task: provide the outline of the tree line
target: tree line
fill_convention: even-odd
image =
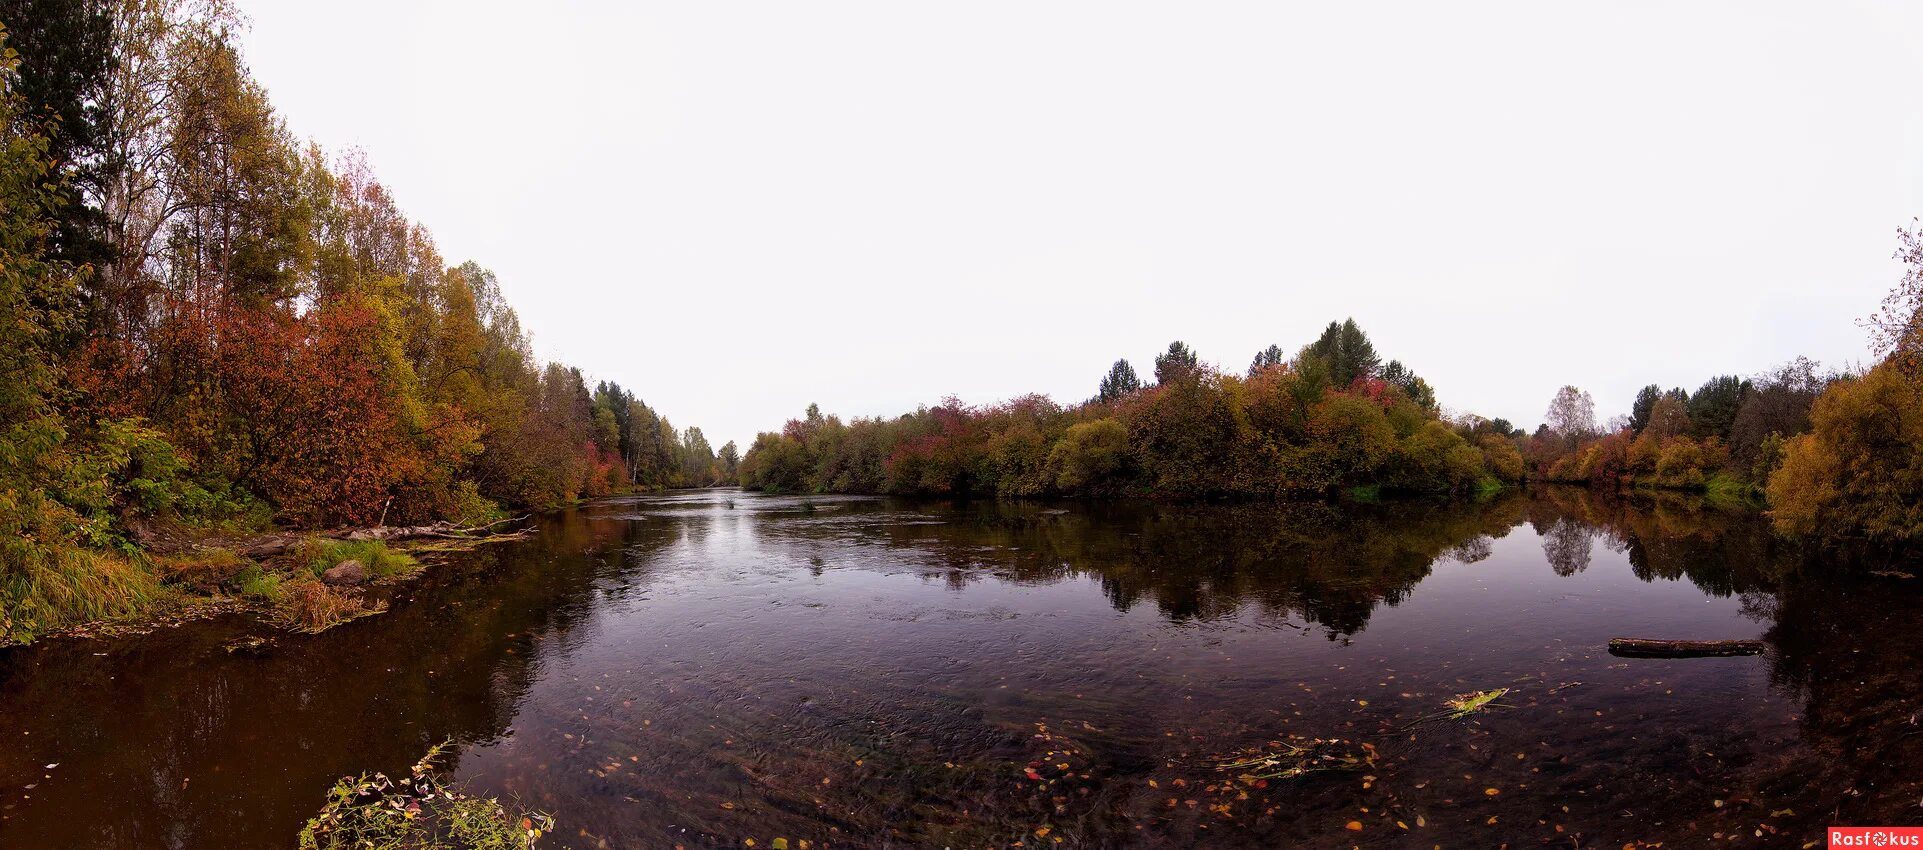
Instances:
[[[1028,496],[1284,497],[1350,490],[1461,493],[1492,490],[1522,480],[1525,465],[1507,422],[1473,417],[1444,420],[1429,383],[1398,361],[1383,362],[1365,332],[1352,320],[1330,323],[1320,337],[1289,357],[1276,345],[1257,354],[1245,372],[1231,373],[1205,363],[1180,340],[1154,359],[1153,380],[1145,383],[1126,359],[1115,362],[1091,400],[1065,407],[1037,394],[981,408],[951,400],[893,418],[859,418],[845,422],[812,406],[780,431],[761,434],[739,464],[742,485],[771,491]]]
[[[1567,385],[1553,399],[1542,427],[1521,445],[1532,479],[1617,489],[1656,488],[1692,490],[1762,500],[1777,530],[1825,546],[1905,552],[1923,543],[1923,392],[1923,225],[1897,230],[1902,276],[1875,314],[1863,321],[1878,359],[1867,368],[1832,370],[1800,357],[1764,373],[1746,378],[1733,375],[1712,376],[1692,393],[1680,387],[1645,386],[1628,413],[1598,428],[1590,395]]]
[[[980,408],[953,399],[892,418],[839,419],[813,406],[778,432],[761,433],[740,464],[741,485],[770,491],[1021,496],[1287,497],[1350,492],[1476,493],[1523,481],[1581,484],[1601,488],[1699,490],[1723,497],[1765,502],[1778,530],[1827,545],[1912,546],[1923,543],[1923,224],[1897,232],[1904,275],[1876,314],[1865,321],[1880,359],[1866,370],[1835,370],[1800,357],[1758,375],[1714,375],[1696,388],[1645,386],[1628,412],[1599,424],[1592,396],[1574,385],[1560,388],[1534,433],[1473,414],[1444,416],[1428,383],[1399,361],[1383,362],[1354,320],[1330,324],[1319,338],[1291,356],[1274,344],[1257,353],[1241,375],[1207,365],[1180,340],[1155,357],[1152,381],[1122,358],[1100,380],[1094,398],[1064,407],[1038,394]]]
[[[1723,496],[1745,497],[1761,493],[1785,459],[1788,442],[1810,429],[1813,405],[1832,384],[1850,377],[1846,372],[1823,369],[1819,363],[1800,357],[1756,376],[1719,375],[1709,378],[1694,391],[1649,384],[1640,390],[1629,412],[1599,425],[1590,394],[1572,385],[1561,388],[1551,402],[1542,425],[1521,446],[1533,479],[1621,488],[1653,488],[1712,491]]]
[[[252,529],[271,523],[310,527],[488,517],[622,490],[731,480],[735,448],[713,449],[698,428],[679,429],[627,389],[539,359],[493,273],[472,262],[449,264],[358,155],[332,156],[290,134],[237,48],[238,16],[224,1],[188,4],[174,0],[0,0],[0,387],[0,631],[114,585],[138,583],[138,568],[112,552],[132,553],[144,533],[165,525]]]
[[[1710,378],[1693,393],[1677,388],[1644,387],[1629,414],[1598,428],[1589,394],[1566,386],[1553,399],[1544,424],[1522,447],[1532,478],[1609,487],[1662,487],[1760,495],[1779,531],[1830,546],[1907,550],[1923,543],[1923,224],[1897,231],[1902,276],[1876,313],[1864,321],[1878,359],[1865,370],[1827,370],[1802,357],[1750,379],[1727,375]]]

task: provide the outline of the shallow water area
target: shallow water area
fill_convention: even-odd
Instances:
[[[1678,846],[1800,846],[1833,817],[1916,814],[1891,801],[1918,788],[1903,766],[1907,744],[1874,745],[1920,688],[1882,675],[1918,669],[1910,582],[1816,579],[1755,517],[1682,501],[1604,502],[1585,492],[1511,494],[1478,504],[1207,506],[926,502],[709,490],[607,500],[542,518],[533,538],[471,552],[406,588],[389,612],[308,638],[234,618],[124,639],[56,642],[0,654],[0,847],[48,848],[286,847],[336,776],[376,769],[398,774],[436,742],[453,740],[452,771],[472,789],[554,813],[562,827],[543,847],[1129,847]],[[1764,656],[1667,660],[1612,657],[1609,638],[1765,638]],[[1340,768],[1283,776],[1304,750],[1341,756]],[[227,653],[222,645],[252,633],[273,638],[261,655]],[[1450,699],[1507,688],[1487,706],[1456,717]]]

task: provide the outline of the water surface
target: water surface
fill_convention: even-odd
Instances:
[[[0,846],[41,848],[286,847],[337,775],[377,769],[398,774],[436,742],[453,739],[452,770],[475,789],[553,812],[563,826],[547,847],[801,847],[1331,847],[1725,845],[1800,846],[1826,821],[1923,817],[1905,713],[1918,707],[1916,592],[1900,579],[1820,580],[1752,517],[1681,502],[1618,504],[1577,492],[1516,495],[1482,504],[1327,507],[946,503],[708,491],[611,500],[542,518],[536,537],[461,556],[401,591],[389,613],[306,638],[236,618],[118,640],[60,641],[0,655]],[[1308,738],[1374,759],[1362,769],[1252,784],[1221,764]],[[1615,636],[1769,639],[1765,657],[1623,660],[1605,651]],[[1500,706],[1462,720],[1431,717],[1454,695],[1510,687]],[[229,654],[222,646],[249,633],[274,637],[264,655]]]

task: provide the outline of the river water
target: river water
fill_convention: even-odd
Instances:
[[[1484,503],[1290,507],[913,502],[851,497],[781,497],[717,490],[609,500],[541,518],[535,537],[456,556],[397,592],[391,611],[315,636],[286,635],[240,616],[120,639],[53,641],[0,654],[0,848],[287,848],[337,776],[374,769],[400,775],[435,742],[454,741],[448,769],[472,789],[554,813],[561,827],[542,847],[1074,847],[1440,847],[1805,846],[1826,822],[1923,821],[1915,710],[1923,709],[1923,631],[1915,628],[1916,581],[1874,576],[1846,579],[1772,537],[1759,517],[1679,500],[1619,503],[1574,490],[1510,495]],[[1667,660],[1614,658],[1605,644],[1619,637],[1767,639],[1764,656]],[[1252,781],[1236,762],[1305,747],[1355,768]],[[1453,718],[1447,699],[1507,687],[1491,707]],[[273,639],[263,653],[228,653],[226,644],[253,634]]]

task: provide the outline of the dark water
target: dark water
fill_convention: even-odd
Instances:
[[[235,619],[116,640],[54,642],[0,655],[0,848],[285,848],[337,775],[376,769],[398,774],[436,742],[453,739],[455,773],[474,788],[554,812],[563,826],[547,847],[810,847],[1486,847],[1699,846],[1804,846],[1828,822],[1919,823],[1923,643],[1912,580],[1839,578],[1772,539],[1757,518],[1680,502],[1625,504],[1562,491],[1477,504],[1326,508],[911,503],[849,498],[781,498],[720,491],[610,501],[546,518],[537,538],[462,556],[402,591],[391,612],[309,638]],[[1250,785],[1219,763],[1295,736],[1341,740],[1346,751],[1375,754],[1366,769]],[[1613,636],[1768,639],[1764,657],[1619,660],[1604,648]],[[1456,694],[1509,686],[1502,708],[1414,725]],[[250,633],[275,637],[264,656],[230,655],[222,644]]]

